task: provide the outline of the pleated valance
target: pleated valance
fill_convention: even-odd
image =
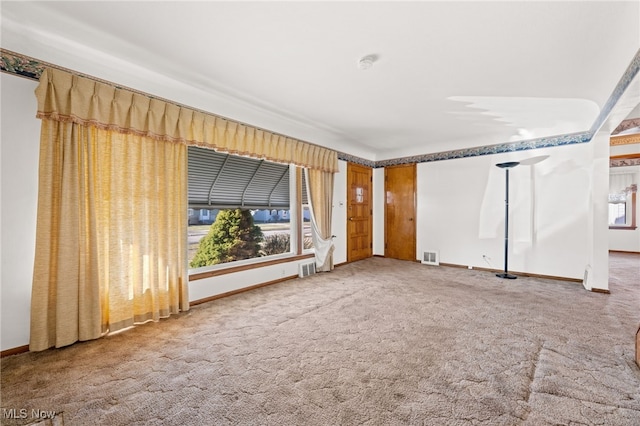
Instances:
[[[181,106],[143,94],[53,68],[48,68],[41,74],[40,83],[35,92],[38,100],[38,118],[60,121],[68,121],[131,134],[137,134],[156,139],[210,148],[220,151],[306,167],[333,173],[338,172],[338,160],[336,151],[253,127],[217,116]]]

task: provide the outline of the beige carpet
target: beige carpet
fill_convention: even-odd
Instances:
[[[95,341],[77,344],[67,348],[2,359],[2,424],[28,424],[36,419],[7,419],[9,409],[56,411],[58,424],[73,425],[405,425],[518,425],[571,424],[640,425],[640,370],[634,363],[634,336],[640,320],[640,256],[623,255],[612,261],[610,295],[586,292],[580,284],[523,277],[513,281],[496,278],[493,273],[374,258],[337,268],[334,272],[281,283],[195,307],[186,314]],[[638,271],[628,270],[638,260]]]

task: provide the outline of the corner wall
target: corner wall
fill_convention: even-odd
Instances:
[[[384,248],[385,230],[385,203],[384,180],[385,172],[384,168],[373,169],[373,249],[373,255],[384,256],[385,252]]]
[[[333,211],[332,216],[332,234],[336,236],[333,241],[335,247],[333,256],[334,258],[334,265],[338,265],[347,261],[347,205],[347,162],[339,160],[338,164],[339,168],[339,172],[335,174],[334,179]]]
[[[37,82],[2,73],[0,77],[1,91],[1,181],[1,224],[0,228],[1,272],[0,290],[1,308],[0,318],[1,322],[0,351],[29,344],[31,289],[35,248],[39,147],[40,120],[35,118],[37,107],[34,92]]]

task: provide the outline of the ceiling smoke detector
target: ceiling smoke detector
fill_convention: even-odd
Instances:
[[[368,55],[366,56],[361,58],[358,62],[358,69],[362,70],[366,70],[372,67],[374,62],[375,62],[376,58],[374,55]]]

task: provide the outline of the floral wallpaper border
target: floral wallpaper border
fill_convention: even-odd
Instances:
[[[393,159],[377,161],[375,167],[382,167],[401,164],[419,163],[455,159],[520,151],[588,142],[593,135],[589,132],[577,133],[522,141],[511,143],[506,143],[462,149]]]
[[[617,167],[636,166],[640,166],[640,158],[621,158],[617,159],[611,159],[610,162],[610,167]]]
[[[640,128],[640,118],[632,118],[623,121],[612,133],[613,136],[620,134],[620,133],[633,128]]]
[[[48,65],[47,63],[13,52],[4,49],[0,49],[0,71],[13,74],[35,80],[39,80],[40,77],[43,71]]]
[[[438,161],[529,150],[550,147],[569,145],[589,142],[595,133],[602,125],[627,88],[640,70],[640,49],[636,54],[605,105],[589,131],[534,139],[510,143],[506,143],[411,156],[378,161],[368,160],[342,152],[338,152],[338,159],[375,168],[395,165]],[[43,71],[47,67],[60,67],[17,53],[0,48],[0,71],[35,80],[38,80]]]
[[[341,160],[361,165],[373,168],[380,167],[377,166],[377,162],[373,160],[369,160],[365,159],[342,152],[338,152],[338,159]]]

